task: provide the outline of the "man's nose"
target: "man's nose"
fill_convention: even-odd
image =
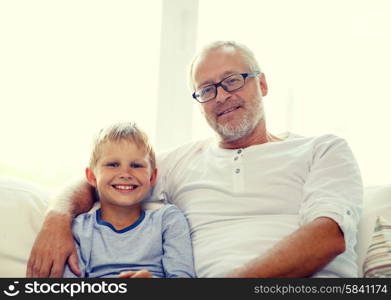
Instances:
[[[230,93],[225,90],[222,86],[218,86],[216,92],[216,96],[215,101],[219,103],[224,103],[231,95]]]

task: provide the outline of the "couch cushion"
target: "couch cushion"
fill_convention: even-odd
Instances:
[[[385,185],[387,186],[372,187],[368,187],[365,189],[362,216],[359,224],[358,237],[358,242],[356,246],[356,250],[358,255],[359,277],[363,277],[363,264],[366,258],[368,249],[372,239],[372,235],[376,226],[376,221],[379,216],[382,216],[387,219],[391,221],[391,185]]]
[[[378,217],[376,221],[376,226],[373,233],[371,242],[368,248],[368,251],[364,262],[363,269],[363,273],[364,277],[370,277],[391,278],[391,222],[382,217]]]
[[[33,184],[25,181],[8,177],[0,177],[0,226],[2,229],[0,235],[0,277],[25,277],[26,266],[30,251],[37,233],[41,227],[48,202],[48,191]]]

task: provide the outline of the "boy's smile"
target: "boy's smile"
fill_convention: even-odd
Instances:
[[[117,184],[113,184],[115,185],[111,185],[115,188],[121,191],[125,192],[132,191],[138,187],[138,185],[131,185]]]

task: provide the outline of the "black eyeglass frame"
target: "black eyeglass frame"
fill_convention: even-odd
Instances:
[[[220,85],[226,92],[233,92],[243,87],[246,83],[246,78],[249,77],[255,77],[259,75],[261,73],[258,71],[254,71],[256,72],[248,73],[243,73],[233,74],[221,80],[220,82],[211,84],[204,87],[203,88],[203,89],[208,87],[213,86],[215,87],[215,96],[205,101],[200,101],[197,97],[196,95],[197,91],[193,92],[192,97],[197,101],[200,103],[205,103],[210,101],[216,98],[217,94],[217,90]],[[241,75],[243,78],[243,85],[233,90],[227,90],[226,87],[221,83],[223,82],[227,79],[235,75]]]

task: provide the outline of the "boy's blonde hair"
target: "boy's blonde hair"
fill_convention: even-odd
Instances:
[[[127,141],[136,144],[138,148],[142,150],[148,155],[151,168],[151,170],[154,170],[156,166],[156,160],[154,151],[146,133],[140,129],[138,127],[135,122],[120,122],[108,126],[100,130],[96,136],[93,142],[92,153],[90,158],[89,167],[92,171],[94,167],[95,167],[100,156],[101,146],[107,142],[112,142]]]

